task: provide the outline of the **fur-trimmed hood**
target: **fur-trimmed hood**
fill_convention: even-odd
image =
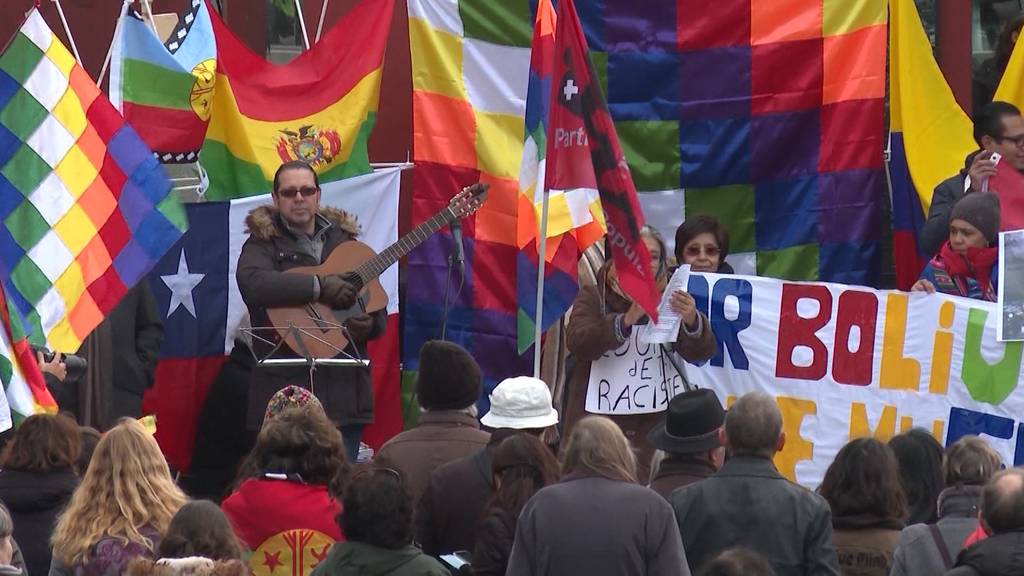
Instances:
[[[268,240],[281,234],[282,222],[279,209],[271,204],[257,207],[251,210],[246,218],[245,223],[249,234],[259,240]],[[356,216],[343,210],[327,206],[320,206],[316,216],[325,220],[354,237],[358,236],[361,230]]]

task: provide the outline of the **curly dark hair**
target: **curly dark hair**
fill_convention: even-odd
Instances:
[[[897,461],[891,448],[873,438],[860,438],[851,441],[841,449],[827,471],[818,492],[829,504],[834,518],[862,514],[870,514],[879,518],[901,522],[907,518],[907,503],[899,478]]]
[[[492,475],[496,478],[500,478],[500,487],[495,492],[485,510],[499,510],[509,513],[513,518],[517,518],[528,500],[540,489],[557,481],[559,474],[559,465],[557,460],[545,444],[530,434],[520,433],[507,438],[499,444],[495,451],[492,461]]]
[[[81,440],[77,424],[72,419],[62,415],[38,414],[26,418],[16,430],[0,457],[0,466],[5,469],[42,473],[58,470],[74,469],[81,449]]]
[[[714,237],[720,251],[720,265],[724,263],[729,251],[730,240],[728,231],[715,216],[704,214],[698,214],[688,217],[677,229],[675,235],[675,245],[674,252],[678,263],[682,264],[684,260],[684,249],[689,242],[701,234],[708,233]]]
[[[161,558],[183,558],[199,556],[215,560],[240,560],[242,556],[242,548],[224,514],[216,504],[207,500],[200,500],[187,503],[172,518],[166,534],[159,544],[158,552]]]
[[[371,465],[356,471],[347,483],[341,511],[336,520],[347,540],[393,550],[408,546],[413,540],[413,510],[411,496],[400,473],[392,469]]]
[[[259,433],[256,444],[241,466],[238,484],[249,478],[257,478],[267,473],[296,475],[304,482],[315,485],[328,485],[340,470],[348,467],[344,446],[340,432],[321,410],[304,407],[288,408],[266,423]]]

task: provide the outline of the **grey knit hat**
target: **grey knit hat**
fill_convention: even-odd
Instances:
[[[1000,228],[1000,205],[998,197],[995,193],[987,192],[973,192],[967,194],[957,202],[951,212],[950,221],[959,219],[969,223],[980,231],[988,241],[990,245],[996,242]]]

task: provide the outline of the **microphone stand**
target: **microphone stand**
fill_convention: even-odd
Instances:
[[[460,249],[454,244],[462,239],[455,236],[454,232],[457,228],[461,233],[461,223],[456,220],[449,225],[453,232],[453,247],[447,258],[447,268],[445,292],[443,304],[440,340],[446,340],[447,326],[448,317],[451,305],[452,270],[456,262],[456,255]],[[459,265],[460,277],[460,284],[459,289],[455,297],[458,298],[461,293],[465,278],[464,266]]]

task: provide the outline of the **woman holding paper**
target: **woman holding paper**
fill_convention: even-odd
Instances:
[[[954,207],[950,215],[949,238],[938,253],[928,264],[911,290],[916,292],[941,293],[994,302],[997,298],[998,272],[998,235],[1000,227],[1000,211],[999,198],[992,192],[973,192],[964,196]]]
[[[647,440],[647,433],[661,421],[668,402],[679,384],[674,368],[661,354],[660,346],[642,342],[638,337],[649,322],[640,306],[628,299],[620,288],[613,262],[607,261],[598,273],[596,285],[581,287],[573,306],[567,330],[567,344],[573,364],[563,400],[564,428],[561,432],[563,439],[570,435],[575,424],[589,413],[605,414],[618,424],[638,452],[639,478],[646,478],[654,448]],[[669,307],[683,319],[672,349],[686,360],[696,362],[708,359],[716,353],[716,342],[707,317],[698,311],[692,297],[682,289],[670,294]],[[668,265],[664,242],[655,230],[646,226],[641,233],[651,255],[651,265],[661,290],[668,284]],[[602,376],[608,374],[608,363],[634,360],[633,378],[610,382]],[[597,364],[596,374],[592,378],[592,368]],[[602,402],[594,402],[595,396],[601,396]]]

